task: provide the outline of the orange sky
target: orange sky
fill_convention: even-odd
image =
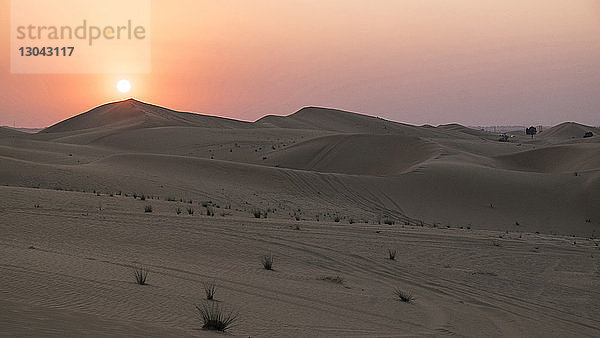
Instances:
[[[522,124],[553,124],[565,121],[576,121],[597,126],[600,122],[600,0],[497,0],[368,0],[255,0],[249,1],[153,0],[151,26],[152,61],[150,74],[10,74],[10,0],[0,0],[0,120],[0,124],[32,127],[47,126],[105,102],[131,97],[179,110],[199,112],[253,121],[266,114],[287,114],[307,105],[327,106],[366,113],[413,124],[435,124],[455,122],[470,125]],[[132,81],[132,93],[120,95],[114,86],[121,77]]]

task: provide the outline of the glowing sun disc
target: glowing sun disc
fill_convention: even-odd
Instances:
[[[120,80],[117,84],[117,89],[122,93],[126,93],[130,91],[131,87],[131,83],[127,80],[123,79],[124,80]]]

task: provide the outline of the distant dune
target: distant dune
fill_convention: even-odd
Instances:
[[[539,136],[546,138],[555,138],[561,140],[572,138],[579,139],[583,137],[586,132],[593,132],[594,136],[599,134],[598,128],[591,127],[573,122],[564,122],[549,129],[542,132]]]
[[[49,127],[34,136],[2,128],[0,154],[3,159],[1,184],[80,190],[116,191],[125,189],[134,192],[163,195],[205,196],[248,208],[256,207],[267,208],[276,201],[280,209],[279,217],[287,218],[300,208],[304,218],[315,219],[318,214],[337,214],[374,221],[382,217],[390,217],[405,221],[446,224],[457,226],[473,223],[485,229],[525,229],[532,231],[587,234],[596,231],[600,210],[594,206],[593,197],[600,189],[600,142],[595,128],[573,123],[565,123],[544,131],[532,139],[526,135],[517,135],[508,142],[499,142],[497,134],[474,130],[457,124],[418,127],[359,114],[326,108],[308,107],[287,116],[268,116],[251,123],[191,113],[183,113],[130,99],[103,105]],[[596,136],[583,140],[584,131],[594,131]],[[287,195],[284,207],[279,196]],[[568,197],[560,204],[554,202]]]
[[[14,130],[21,132],[32,134],[36,133],[46,128],[22,128],[6,126],[0,126],[0,128]]]
[[[131,99],[123,101],[110,103],[95,108],[46,128],[42,132],[47,133],[70,132],[99,128],[129,126],[142,127],[173,126],[190,126],[216,128],[224,128],[239,127],[245,125],[246,123],[229,119],[211,116],[189,113],[179,112]]]

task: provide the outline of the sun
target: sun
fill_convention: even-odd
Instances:
[[[131,87],[131,82],[125,79],[121,79],[123,80],[118,81],[117,85],[117,89],[122,93],[126,93],[130,91]]]

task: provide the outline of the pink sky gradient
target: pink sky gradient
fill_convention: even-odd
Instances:
[[[313,0],[249,1],[153,0],[152,5],[152,70],[151,74],[33,75],[10,74],[9,41],[10,1],[0,0],[0,125],[31,127],[47,126],[103,103],[133,96],[138,99],[175,109],[254,121],[265,114],[289,114],[304,106],[324,106],[366,113],[410,124],[438,124],[455,122],[468,125],[548,124],[570,121],[600,125],[600,0],[504,0],[500,1],[474,0]],[[114,88],[120,78],[130,79],[133,91],[125,96]]]

